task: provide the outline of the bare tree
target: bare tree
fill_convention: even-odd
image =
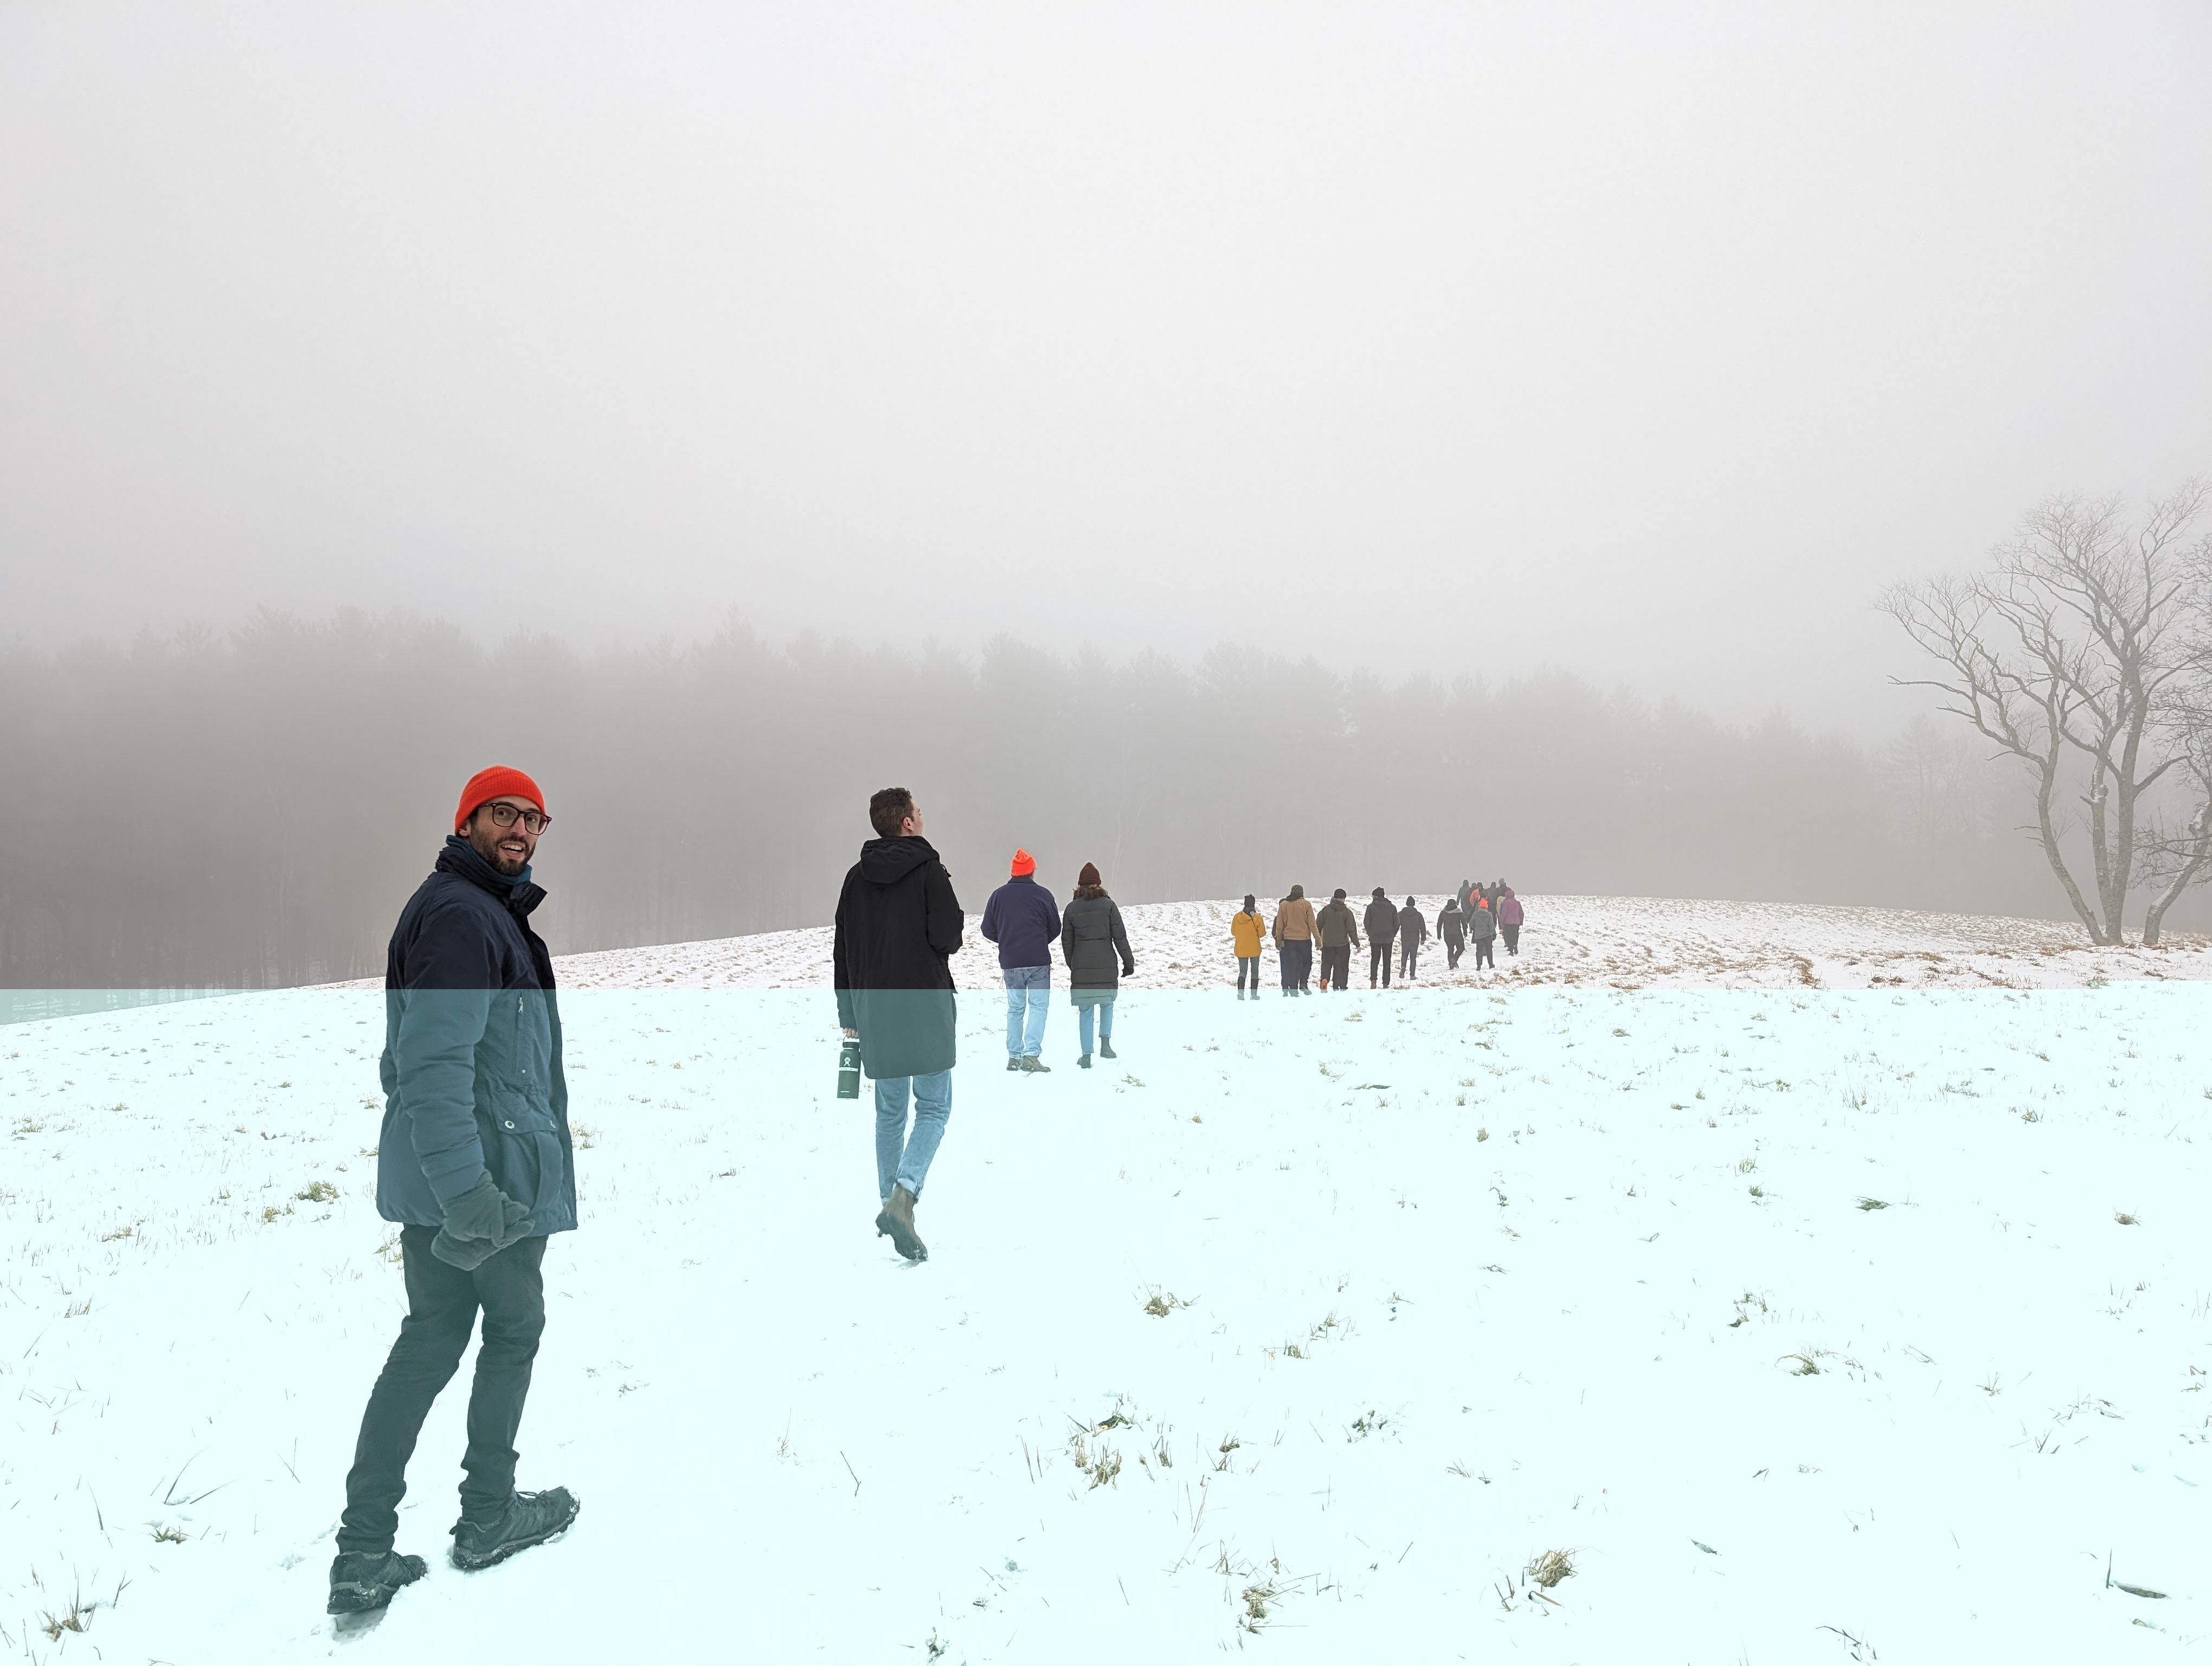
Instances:
[[[2209,495],[2206,484],[2191,481],[2130,525],[2118,500],[2051,499],[2026,517],[2017,538],[1996,550],[1988,573],[1892,587],[1879,605],[1946,669],[1941,677],[1892,680],[1941,691],[1948,711],[2025,765],[2034,787],[2034,835],[2074,910],[2096,944],[2119,944],[2130,891],[2145,882],[2160,887],[2145,921],[2144,942],[2154,945],[2165,911],[2210,867],[2212,776],[2197,767],[2205,729],[2193,700],[2208,662],[2196,621],[2204,562],[2184,541]],[[2091,890],[2085,895],[2062,845],[2073,825],[2063,798],[2076,787],[2089,848]],[[2190,810],[2177,834],[2157,814],[2161,802],[2179,795]]]

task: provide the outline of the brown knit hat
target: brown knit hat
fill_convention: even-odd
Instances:
[[[1094,864],[1086,862],[1080,870],[1078,878],[1079,886],[1093,887],[1100,885],[1102,882],[1099,872]]]

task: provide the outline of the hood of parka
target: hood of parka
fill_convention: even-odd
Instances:
[[[863,843],[859,865],[861,879],[874,885],[886,885],[896,883],[923,865],[938,860],[938,854],[926,839],[918,836],[873,839]]]

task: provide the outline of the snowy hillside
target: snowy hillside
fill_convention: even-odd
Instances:
[[[1418,982],[1467,987],[1593,986],[1623,988],[2080,988],[2096,979],[2212,978],[2212,939],[2176,934],[2160,949],[2094,949],[2076,926],[2051,921],[1856,908],[1570,896],[1523,897],[1529,915],[1516,958],[1498,948],[1496,975],[1475,971],[1471,952],[1457,973],[1447,973],[1440,945],[1425,950]],[[569,985],[596,988],[817,988],[828,982],[832,935],[828,927],[568,957],[560,964]],[[1124,909],[1142,988],[1200,988],[1234,985],[1229,923],[1239,900],[1133,905]],[[1000,988],[994,950],[972,933],[954,968],[961,988]],[[1431,922],[1443,898],[1419,899]],[[1275,980],[1273,948],[1266,954],[1267,979]]]
[[[400,1542],[433,1564],[375,1629],[335,1638],[320,1607],[357,1417],[401,1313],[400,1281],[371,1197],[382,1002],[366,989],[289,991],[1,1027],[0,1651],[33,1661],[868,1660],[969,1662],[1444,1660],[1957,1663],[2158,1659],[2210,1637],[2212,1286],[2202,1245],[2208,1006],[2203,947],[2089,954],[2035,927],[1891,915],[1535,898],[1519,976],[1295,1002],[1150,987],[1172,975],[1223,979],[1216,905],[1131,910],[1143,980],[1121,1000],[1111,1068],[1074,1070],[1072,1015],[1055,1006],[1040,1079],[1004,1073],[1000,1000],[966,996],[951,1127],[918,1213],[933,1259],[909,1268],[876,1237],[869,1110],[834,1098],[833,1014],[821,982],[820,933],[574,958],[567,1000],[584,1225],[548,1253],[549,1325],[522,1435],[522,1485],[568,1484],[585,1511],[566,1540],[478,1575],[447,1567],[467,1362],[416,1455]],[[2080,982],[2139,977],[2078,989],[1920,988],[1921,982]],[[1784,988],[1612,988],[1639,981],[1774,982]],[[1527,1571],[1555,1552],[1574,1570],[1547,1589]]]

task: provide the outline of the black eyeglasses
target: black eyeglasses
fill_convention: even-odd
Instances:
[[[519,818],[526,830],[533,836],[540,834],[550,825],[550,818],[540,810],[495,802],[481,806],[498,828],[512,827]]]

